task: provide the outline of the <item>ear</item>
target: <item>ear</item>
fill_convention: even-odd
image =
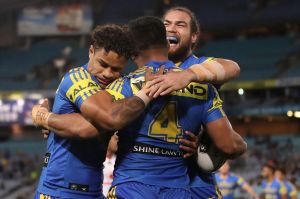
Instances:
[[[89,59],[92,59],[93,57],[95,52],[94,49],[93,45],[91,45],[89,49]]]
[[[198,35],[194,33],[193,35],[192,33],[192,39],[191,37],[192,41],[193,44],[196,43],[197,39],[198,39]]]

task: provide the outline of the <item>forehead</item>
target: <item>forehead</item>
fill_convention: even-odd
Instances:
[[[116,65],[120,65],[120,62],[125,62],[128,60],[123,56],[118,54],[114,51],[107,51],[103,48],[101,48],[95,51],[95,55],[97,59],[100,59],[106,62],[107,64],[115,66]]]
[[[165,15],[164,20],[172,21],[176,22],[174,21],[181,21],[190,22],[191,18],[188,14],[182,11],[174,10],[172,11],[170,11]]]

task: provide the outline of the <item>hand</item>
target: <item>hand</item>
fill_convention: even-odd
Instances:
[[[190,157],[196,153],[197,152],[198,144],[198,136],[193,134],[192,132],[186,131],[185,130],[185,134],[190,138],[189,140],[185,139],[181,139],[178,141],[182,144],[179,147],[181,150],[185,152],[184,156],[182,157],[186,158]]]
[[[46,99],[41,103],[43,104],[34,105],[31,112],[33,123],[37,126],[41,126],[48,129],[48,120],[50,116],[53,113],[49,112],[49,106],[48,99]]]
[[[151,84],[157,88],[150,91],[149,96],[154,96],[152,97],[156,98],[160,95],[161,96],[166,95],[174,91],[184,88],[189,85],[194,78],[195,80],[195,73],[188,69],[178,72],[170,71],[165,75],[155,76],[153,80],[152,79]]]
[[[164,66],[161,66],[158,71],[158,72],[154,74],[149,67],[146,68],[145,79],[146,84],[147,82],[152,80],[156,78],[157,77],[162,76],[164,72]]]
[[[161,81],[157,80],[154,82],[153,82],[155,78],[162,76],[163,76],[164,68],[164,66],[161,66],[158,71],[158,72],[154,74],[151,72],[150,68],[146,68],[145,81],[146,82],[145,86],[141,89],[144,90],[145,94],[149,96],[150,91],[152,94],[152,92],[156,93],[159,88],[156,84],[160,82]]]
[[[50,131],[46,129],[42,129],[43,138],[46,139],[48,138]]]

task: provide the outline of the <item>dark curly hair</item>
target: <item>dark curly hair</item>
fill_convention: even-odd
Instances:
[[[123,56],[127,59],[128,59],[133,55],[135,51],[135,47],[132,41],[132,38],[129,33],[127,29],[121,26],[113,24],[109,24],[105,25],[97,26],[93,31],[91,36],[92,42],[92,44],[95,49],[104,48],[107,52],[112,51],[113,51],[118,54],[118,55]]]

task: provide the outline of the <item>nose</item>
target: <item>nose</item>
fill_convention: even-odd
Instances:
[[[106,68],[103,72],[103,77],[107,79],[109,79],[113,78],[114,75],[113,74],[112,70],[110,68]]]
[[[174,24],[170,24],[166,26],[166,31],[169,32],[173,33],[176,32],[176,28]]]

